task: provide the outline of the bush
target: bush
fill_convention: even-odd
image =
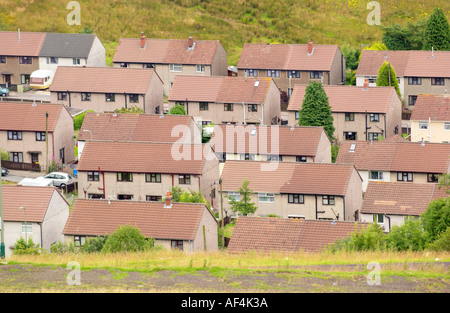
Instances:
[[[373,251],[386,248],[386,237],[383,232],[381,228],[377,223],[373,223],[366,228],[359,230],[354,231],[350,236],[337,240],[334,244],[330,245],[329,249],[331,252],[346,251]]]
[[[184,106],[177,104],[176,105],[172,107],[169,111],[169,114],[172,115],[186,115],[186,111],[184,107]]]
[[[430,250],[437,251],[450,251],[450,227],[447,227],[446,231],[441,233],[436,239],[435,241],[430,244],[427,248]]]
[[[421,221],[418,219],[414,220],[408,220],[404,222],[401,226],[393,226],[386,239],[388,247],[394,250],[399,251],[420,251],[424,250],[427,244],[427,235],[423,230]]]
[[[128,226],[120,226],[115,232],[108,236],[103,246],[101,251],[106,253],[117,252],[135,252],[148,250],[154,246],[154,241],[151,237],[148,241],[138,228],[127,225]]]
[[[50,252],[53,253],[58,254],[73,253],[77,251],[76,247],[75,247],[71,241],[69,244],[63,243],[58,241],[58,242],[53,243],[50,248]]]
[[[443,199],[439,199],[430,203],[426,211],[421,216],[422,221],[422,225],[425,231],[430,237],[430,241],[434,241],[438,238],[440,234],[446,231],[450,225],[450,197]]]
[[[20,255],[28,255],[32,254],[33,255],[40,254],[42,251],[39,244],[35,244],[31,238],[28,239],[28,243],[22,236],[21,238],[17,240],[15,245],[13,249],[13,254]]]
[[[96,253],[101,252],[108,238],[107,234],[106,236],[100,236],[86,239],[84,245],[80,248],[80,252],[92,253]]]

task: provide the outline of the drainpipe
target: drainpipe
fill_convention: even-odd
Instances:
[[[67,93],[69,98],[69,108],[71,108],[71,95],[69,91],[67,89]]]
[[[365,133],[366,139],[365,139],[367,142],[368,138],[368,128],[367,115],[367,111],[365,111]]]
[[[315,195],[315,219],[317,220],[318,219],[317,204],[317,195]]]
[[[125,102],[125,110],[127,107],[127,103],[126,92],[124,92]]]
[[[343,221],[347,220],[346,219],[345,208],[345,196],[341,197],[343,198]]]
[[[244,119],[243,120],[243,124],[246,125],[246,117],[245,108],[245,104],[246,103],[242,102],[243,108],[243,115]]]
[[[144,113],[146,113],[145,104],[145,93],[143,96],[143,107]]]
[[[387,215],[385,213],[384,218],[385,216],[388,220],[388,227],[390,233],[391,227],[391,218]]]
[[[102,180],[103,188],[100,190],[103,190],[103,199],[106,199],[105,189],[105,185],[104,172],[102,171],[101,170],[99,166],[98,169],[99,172],[102,176]]]
[[[43,236],[42,223],[38,223],[40,227],[40,245],[42,249],[43,247]]]

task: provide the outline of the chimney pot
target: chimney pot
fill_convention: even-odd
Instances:
[[[146,38],[144,32],[141,32],[140,41],[140,48],[143,49],[145,48],[145,44]]]
[[[165,203],[164,207],[167,208],[171,208],[172,206],[172,200],[173,198],[170,191],[168,191],[166,195],[165,202]]]
[[[369,83],[367,77],[364,81],[364,85],[363,86],[364,90],[367,90],[369,87]]]
[[[313,52],[313,42],[311,39],[308,43],[308,53],[310,56]]]
[[[189,36],[188,41],[188,48],[192,48],[194,44],[194,40],[193,37]]]

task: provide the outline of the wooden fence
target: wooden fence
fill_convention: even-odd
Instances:
[[[16,170],[34,171],[39,172],[41,171],[41,168],[39,164],[31,163],[23,163],[7,161],[1,161],[2,167],[9,169]]]

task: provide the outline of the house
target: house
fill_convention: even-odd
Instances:
[[[246,160],[269,161],[296,162],[308,162],[331,163],[331,143],[323,128],[324,127],[294,127],[274,125],[274,126],[243,125],[217,124],[214,128],[210,143],[212,147],[222,162],[229,160]]]
[[[285,253],[318,253],[326,249],[338,240],[349,236],[354,232],[360,230],[368,224],[362,223],[336,221],[308,220],[277,218],[239,217],[234,228],[227,250],[231,253],[259,252],[270,253],[278,252]]]
[[[176,75],[218,76],[226,76],[228,73],[227,54],[219,40],[197,40],[190,36],[187,40],[173,39],[150,39],[145,37],[143,32],[139,38],[120,38],[113,59],[114,67],[141,68],[153,68],[162,80],[164,85],[164,94],[168,96]]]
[[[80,158],[85,142],[90,140],[111,141],[135,141],[158,142],[164,142],[168,143],[172,142],[187,143],[201,143],[201,130],[192,117],[181,115],[169,115],[114,113],[103,113],[87,112],[84,119],[77,139],[78,153],[78,158]]]
[[[383,228],[385,232],[389,232],[393,226],[401,226],[408,218],[417,218],[425,212],[430,202],[442,198],[448,197],[443,188],[441,190],[437,184],[417,183],[413,184],[409,184],[405,182],[380,182],[370,181],[365,192],[363,204],[361,210],[361,221],[378,223]]]
[[[3,161],[2,166],[7,168],[27,170],[47,170],[52,163],[62,166],[70,163],[75,159],[74,154],[74,136],[73,119],[67,110],[63,105],[53,104],[15,103],[0,103],[0,149],[7,151],[10,158],[9,162]]]
[[[58,66],[105,66],[105,48],[101,42],[95,34],[46,33],[42,32],[19,32],[0,31],[0,42],[2,42],[0,49],[0,72],[2,76],[0,84],[11,86],[27,84],[31,83],[31,74],[36,71],[41,70],[50,70],[54,73]]]
[[[4,185],[0,187],[2,192],[3,206],[4,232],[5,252],[7,257],[11,255],[14,246],[18,239],[23,238],[32,239],[34,243],[49,251],[51,244],[59,241],[63,241],[63,229],[69,215],[69,205],[60,192],[54,187],[17,186],[13,185]]]
[[[167,205],[163,202],[129,201],[105,200],[94,200],[76,199],[71,210],[69,217],[63,231],[66,243],[72,243],[76,246],[83,246],[88,238],[107,235],[117,230],[119,226],[129,225],[138,228],[146,238],[153,238],[156,245],[169,249],[179,249],[186,252],[205,251],[213,251],[218,249],[218,228],[217,222],[213,214],[204,204],[184,203],[171,203]]]
[[[193,116],[195,120],[203,125],[227,123],[236,124],[252,124],[273,125],[279,124],[280,114],[280,98],[279,91],[272,78],[252,78],[221,76],[206,76],[202,77],[194,76],[176,76],[168,98],[169,109],[177,104],[184,106],[187,114]]]
[[[357,86],[363,86],[365,78],[369,80],[369,85],[374,86],[381,65],[385,62],[389,62],[395,70],[399,83],[399,87],[404,103],[404,112],[408,113],[414,110],[418,94],[445,94],[450,84],[450,51],[421,51],[417,50],[405,51],[387,51],[363,50],[356,74],[356,82]]]
[[[213,208],[216,204],[216,183],[219,178],[219,162],[209,145],[196,144],[173,143],[100,141],[86,141],[77,169],[79,193],[79,198],[96,198],[126,200],[136,200],[161,201],[168,190],[175,186],[179,186],[183,190],[201,192],[206,200],[210,201]]]
[[[437,184],[439,176],[450,171],[450,145],[439,143],[418,143],[401,140],[384,140],[371,142],[365,141],[345,141],[341,142],[336,162],[341,163],[353,164],[363,179],[363,191],[366,191],[367,185],[369,181],[424,183]]]
[[[39,69],[44,70],[49,70],[56,72],[57,66],[78,66],[101,67],[106,66],[105,55],[105,49],[102,43],[95,34],[82,34],[60,33],[46,33],[39,55]]]
[[[258,207],[255,214],[262,217],[273,214],[285,218],[316,219],[351,221],[359,220],[355,213],[360,209],[362,202],[362,180],[355,168],[348,164],[307,163],[289,162],[235,161],[228,160],[225,164],[221,175],[224,204],[224,210],[229,211],[231,207],[228,199],[232,198],[240,202],[241,196],[239,189],[245,180],[250,181],[248,186],[253,193],[251,197],[252,201]]]
[[[258,44],[248,43],[244,44],[240,58],[237,65],[238,72],[238,76],[245,77],[259,77],[257,78],[269,77],[273,79],[280,90],[287,93],[290,98],[295,84],[307,84],[311,81],[323,82],[324,85],[340,85],[345,84],[345,59],[338,45],[317,45],[311,41],[307,44]]]
[[[113,112],[119,109],[137,107],[143,109],[145,113],[154,113],[159,114],[163,103],[162,82],[157,73],[152,69],[132,69],[104,67],[73,67],[59,66],[56,71],[53,81],[50,88],[52,102],[63,104],[70,108],[76,108],[86,110],[93,110],[96,112]]]
[[[401,101],[398,96],[393,87],[368,87],[367,85],[363,87],[351,86],[323,86],[329,102],[333,118],[333,124],[335,128],[334,136],[338,142],[345,140],[378,140],[382,138],[389,137],[401,131]],[[298,124],[299,112],[302,106],[305,95],[306,85],[296,85],[287,109],[288,113],[288,125],[294,125]]]
[[[416,104],[410,120],[411,128],[411,141],[415,142],[420,141],[442,143],[450,143],[450,95],[438,95],[422,94],[418,96]]]

